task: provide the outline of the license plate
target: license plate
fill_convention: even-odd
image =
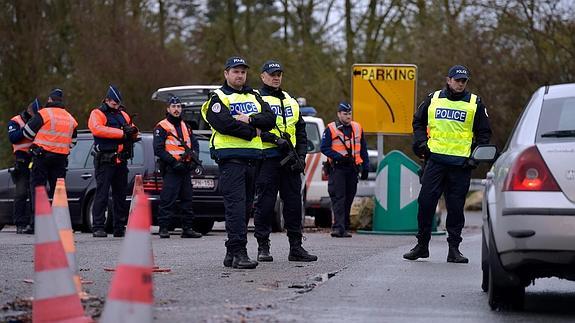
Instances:
[[[192,178],[192,184],[194,188],[205,189],[212,189],[215,187],[214,180],[212,179],[200,179]]]

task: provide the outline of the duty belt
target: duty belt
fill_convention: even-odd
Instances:
[[[238,164],[242,164],[252,166],[257,165],[255,164],[259,161],[258,160],[252,159],[232,158],[221,159],[222,162],[226,162]]]

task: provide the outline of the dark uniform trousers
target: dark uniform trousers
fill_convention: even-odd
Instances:
[[[224,159],[219,161],[220,179],[220,183],[219,187],[224,199],[226,231],[228,235],[228,239],[226,242],[226,248],[232,253],[240,250],[247,245],[247,220],[252,210],[255,187],[255,181],[257,173],[258,161],[245,159]]]
[[[458,246],[462,240],[461,233],[465,223],[464,213],[463,213],[466,196],[469,189],[471,174],[471,169],[466,169],[461,166],[446,165],[429,159],[423,173],[421,190],[418,199],[419,206],[418,215],[418,231],[417,238],[419,243],[427,245],[431,237],[431,233],[432,223],[438,201],[443,192],[445,198],[447,211],[446,226],[448,234],[447,240],[450,246]]]
[[[31,211],[30,204],[28,204],[28,198],[31,198],[30,193],[30,170],[29,168],[30,160],[17,160],[14,166],[14,170],[11,174],[15,186],[15,190],[13,216],[14,224],[20,227],[28,225],[30,222],[30,217]]]
[[[299,172],[293,172],[287,167],[280,167],[281,157],[263,159],[256,182],[256,195],[254,215],[255,232],[254,235],[257,239],[268,239],[272,229],[271,227],[278,190],[281,198],[284,201],[283,206],[284,226],[289,236],[301,236],[302,210],[302,202],[301,190],[302,180]]]
[[[128,205],[126,199],[126,190],[128,174],[128,167],[125,161],[118,164],[114,162],[99,162],[97,156],[94,160],[96,183],[96,190],[94,203],[92,211],[93,231],[100,230],[105,230],[106,219],[105,214],[108,204],[108,198],[110,187],[112,191],[113,211],[113,226],[115,231],[123,231],[127,218]]]
[[[49,185],[48,196],[52,199],[55,189],[56,183],[58,178],[66,178],[66,170],[68,162],[68,155],[59,154],[48,152],[44,152],[42,156],[36,156],[32,158],[32,166],[30,175],[31,197],[32,195],[31,207],[33,211],[35,208],[35,187]],[[30,223],[34,224],[34,218],[32,215]]]
[[[158,217],[158,225],[161,227],[169,227],[171,219],[173,219],[173,209],[178,199],[178,197],[180,201],[179,205],[183,214],[182,223],[183,230],[191,228],[194,216],[192,206],[193,194],[193,190],[191,182],[191,171],[181,172],[175,172],[168,166],[163,176],[163,186],[160,195],[160,201]]]
[[[358,171],[356,167],[352,165],[335,165],[329,175],[328,184],[328,192],[330,196],[334,218],[334,222],[332,226],[332,231],[336,231],[342,233],[347,230],[349,230],[350,224],[350,214],[351,206],[357,190],[358,176]]]

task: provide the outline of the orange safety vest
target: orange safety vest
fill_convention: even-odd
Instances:
[[[360,155],[361,147],[361,138],[363,130],[360,124],[354,121],[351,121],[352,131],[352,137],[346,137],[343,132],[336,127],[336,123],[332,122],[328,124],[328,128],[330,129],[332,142],[331,149],[336,152],[344,156],[348,156],[348,150],[351,150],[351,152],[354,157],[356,165],[360,165],[363,161]]]
[[[17,151],[22,151],[28,153],[29,151],[29,147],[32,145],[33,141],[25,137],[18,143],[16,144],[11,145],[13,146],[13,150],[14,154]],[[13,121],[15,121],[22,129],[25,125],[25,123],[21,116],[22,115],[17,115],[10,119]]]
[[[181,142],[178,140],[177,131],[174,125],[167,120],[168,119],[164,119],[157,124],[164,129],[168,134],[165,141],[165,147],[166,151],[172,155],[175,159],[179,161],[181,159],[181,155],[185,153],[185,148],[181,146]],[[191,149],[191,141],[190,134],[186,125],[182,120],[180,124],[183,136],[183,141],[188,148]]]
[[[45,150],[54,153],[68,155],[69,153],[72,140],[72,135],[78,124],[71,114],[62,108],[45,108],[39,111],[44,123],[37,133],[34,139],[33,144],[41,147]]]

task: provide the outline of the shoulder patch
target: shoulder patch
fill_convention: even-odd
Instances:
[[[216,102],[216,103],[212,105],[211,109],[214,113],[218,113],[221,112],[221,104],[218,102]]]
[[[155,134],[157,136],[161,135],[160,134],[160,130],[158,129],[156,129]]]

